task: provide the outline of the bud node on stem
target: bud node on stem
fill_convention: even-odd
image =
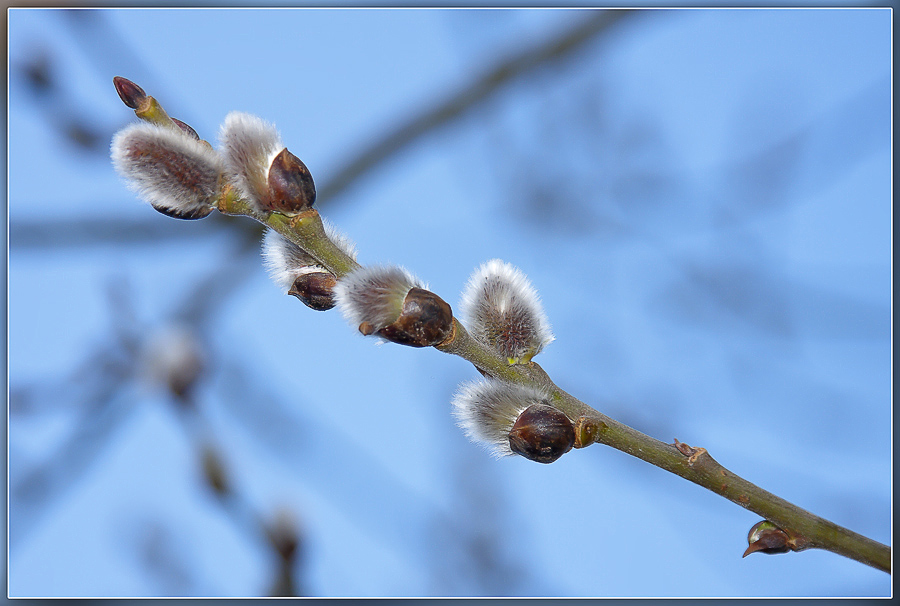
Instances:
[[[596,442],[600,428],[597,423],[584,416],[580,416],[575,424],[575,437],[574,448],[583,448]]]

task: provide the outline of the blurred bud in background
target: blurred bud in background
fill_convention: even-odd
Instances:
[[[152,385],[161,387],[174,397],[177,402],[188,403],[205,368],[206,357],[201,339],[194,329],[182,324],[174,324],[166,327],[151,336],[146,345],[142,355],[146,377]]]

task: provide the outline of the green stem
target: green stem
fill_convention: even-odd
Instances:
[[[155,98],[147,96],[138,108],[134,110],[136,116],[141,119],[151,123],[175,129],[179,128]]]
[[[260,221],[296,243],[312,256],[324,267],[338,278],[361,266],[328,238],[324,230],[324,225],[318,212],[313,209],[294,216],[288,216],[277,213],[270,213]]]
[[[591,434],[595,442],[613,447],[691,481],[769,520],[797,539],[797,551],[808,548],[819,548],[847,557],[889,573],[891,569],[891,551],[889,547],[813,514],[755,485],[722,466],[704,449],[686,447],[687,453],[672,445],[659,441],[592,410],[586,417],[587,431]],[[582,409],[585,405],[567,393],[562,397],[576,409]]]
[[[797,538],[798,549],[821,548],[890,573],[890,548],[808,512],[758,487],[724,468],[703,449],[681,450],[674,445],[664,443],[608,417],[556,386],[544,370],[536,363],[513,365],[472,337],[454,317],[454,337],[448,342],[435,347],[441,351],[460,357],[470,362],[484,375],[508,382],[528,385],[546,390],[552,403],[570,418],[578,420],[579,447],[594,443],[605,444],[693,482],[765,518]],[[275,213],[261,214],[240,198],[224,196],[219,208],[225,213],[247,215],[268,226],[302,247],[339,278],[359,265],[329,240],[324,231],[321,219],[315,209],[293,217]]]
[[[697,484],[765,518],[796,537],[801,549],[820,548],[855,560],[889,573],[891,568],[891,552],[888,546],[858,534],[802,509],[738,476],[721,465],[704,449],[682,446],[687,452],[646,435],[603,414],[556,386],[538,364],[510,366],[506,361],[471,337],[460,324],[456,322],[456,337],[452,342],[438,347],[441,351],[462,357],[471,363],[484,374],[504,381],[531,385],[549,391],[551,403],[572,419],[579,419],[580,447],[594,443],[605,444]]]
[[[239,197],[229,185],[224,185],[218,201],[218,208],[223,214],[248,216],[276,231],[299,246],[316,259],[318,263],[339,278],[360,266],[355,260],[347,255],[342,249],[332,242],[325,232],[323,222],[317,210],[313,209],[291,216],[275,212],[262,212],[248,201]]]
[[[533,363],[510,365],[506,360],[471,337],[462,325],[454,318],[453,338],[435,347],[441,351],[459,356],[473,364],[482,374],[508,382],[533,386],[545,390],[554,406],[576,421],[576,447],[582,447],[595,443],[605,444],[673,473],[710,490],[774,523],[792,537],[793,549],[821,548],[890,573],[891,548],[808,512],[760,488],[727,470],[711,457],[705,449],[663,443],[606,416],[556,386],[539,365]],[[302,248],[338,278],[361,266],[328,238],[318,212],[314,209],[292,216],[261,211],[237,195],[232,186],[223,180],[217,209],[224,214],[248,216],[273,229]],[[178,128],[155,99],[149,97],[135,113],[144,120]]]

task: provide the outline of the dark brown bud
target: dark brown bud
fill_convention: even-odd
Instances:
[[[552,463],[572,448],[575,441],[575,432],[573,424],[564,413],[552,406],[545,404],[534,404],[525,409],[518,417],[509,433],[509,443],[512,451],[530,460],[542,463]]]
[[[315,271],[299,275],[287,293],[295,296],[309,308],[319,311],[326,311],[332,309],[335,305],[333,290],[336,283],[336,277],[327,271]]]
[[[268,191],[267,202],[269,210],[285,213],[297,213],[311,208],[316,199],[316,191],[312,177],[305,164],[285,148],[273,160],[268,172]]]
[[[745,557],[752,553],[759,552],[767,554],[774,554],[785,553],[791,550],[790,542],[790,538],[787,533],[771,522],[763,520],[752,527],[748,535],[748,541],[749,545],[742,557]]]
[[[115,76],[113,81],[118,94],[125,105],[132,109],[137,110],[147,97],[145,91],[139,86],[133,82],[123,77]]]
[[[436,294],[422,288],[412,287],[405,297],[400,317],[393,323],[377,331],[378,335],[392,342],[413,347],[425,347],[439,344],[447,340],[453,333],[453,314],[450,306]],[[361,325],[360,330],[366,335]]]

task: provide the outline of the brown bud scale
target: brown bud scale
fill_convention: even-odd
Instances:
[[[583,448],[595,443],[601,426],[606,428],[605,424],[594,422],[583,416],[580,416],[575,423],[575,436],[574,448]]]
[[[290,214],[297,213],[310,209],[315,202],[316,194],[315,186],[311,175],[304,163],[285,148],[273,160],[268,172],[268,188],[267,205],[269,210]]]
[[[785,553],[791,551],[790,538],[786,532],[767,520],[763,520],[752,527],[748,535],[748,541],[749,545],[742,557],[757,552],[768,554],[776,554]]]
[[[147,96],[144,90],[137,84],[123,77],[117,76],[113,78],[114,85],[118,94],[125,105],[130,108],[135,110],[139,108]]]
[[[213,208],[210,206],[194,208],[186,211],[182,211],[155,204],[150,205],[158,212],[172,218],[187,220],[198,220],[204,218],[213,212]]]
[[[525,409],[518,417],[509,434],[509,443],[512,451],[533,461],[551,464],[572,448],[575,442],[575,430],[573,424],[564,413],[552,406],[545,404],[534,404]]]
[[[296,297],[308,307],[318,311],[326,311],[332,309],[335,305],[333,291],[337,279],[330,273],[324,271],[320,272],[316,271],[302,274],[296,278],[288,293]]]
[[[188,135],[192,138],[196,140],[200,140],[198,133],[192,127],[186,123],[176,118],[172,118],[172,120],[184,133]]]
[[[392,342],[413,347],[424,347],[437,345],[445,341],[453,334],[453,314],[450,306],[436,294],[422,288],[414,287],[406,294],[400,317],[393,323],[378,331],[378,335]]]

